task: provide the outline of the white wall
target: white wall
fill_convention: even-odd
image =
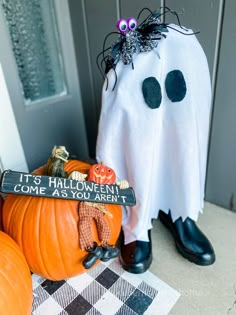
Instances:
[[[19,171],[23,171],[28,172],[28,168],[23,150],[16,123],[13,111],[5,80],[4,75],[1,64],[0,65],[0,166],[1,170],[9,169]]]

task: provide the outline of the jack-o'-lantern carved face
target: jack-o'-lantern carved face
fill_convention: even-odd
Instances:
[[[91,165],[88,176],[88,180],[99,184],[114,184],[116,180],[116,175],[113,169],[101,164],[96,164],[92,166]]]

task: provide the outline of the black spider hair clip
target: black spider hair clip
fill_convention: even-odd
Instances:
[[[111,32],[105,37],[102,50],[97,57],[97,66],[104,79],[107,78],[106,75],[110,69],[113,69],[115,74],[115,82],[112,91],[114,90],[117,80],[117,75],[115,70],[117,65],[120,60],[126,65],[132,64],[132,70],[134,67],[133,58],[134,54],[150,51],[158,46],[158,44],[162,38],[166,38],[168,32],[168,28],[172,29],[184,35],[193,35],[200,32],[189,33],[188,30],[181,25],[177,12],[171,10],[167,7],[164,7],[162,13],[156,11],[152,12],[149,8],[143,8],[138,15],[137,19],[132,17],[127,20],[123,19],[118,20],[116,25],[119,32]],[[183,31],[183,32],[165,23],[160,20],[161,16],[168,14],[166,13],[171,13],[177,18],[178,24]],[[119,35],[117,40],[110,46],[106,48],[107,39],[112,35]],[[144,11],[148,11],[149,13],[147,17],[138,25],[138,21],[141,15]],[[108,78],[107,83],[106,90],[108,87]]]

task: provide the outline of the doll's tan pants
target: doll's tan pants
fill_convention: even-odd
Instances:
[[[94,239],[93,240],[92,226],[92,222],[94,219],[97,227],[98,237],[101,242],[105,245],[109,243],[108,242],[111,236],[111,231],[107,223],[104,218],[104,213],[98,208],[94,206],[92,206],[92,203],[86,202],[80,202],[79,207],[79,234],[80,246],[82,250],[93,247]],[[104,207],[106,206],[102,204],[99,204],[99,207],[103,206]]]

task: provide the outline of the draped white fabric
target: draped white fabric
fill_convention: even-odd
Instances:
[[[211,93],[209,70],[205,55],[195,35],[183,35],[169,28],[166,39],[161,40],[157,48],[151,51],[135,55],[133,59],[134,69],[129,65],[125,65],[120,61],[116,67],[117,81],[114,91],[112,91],[115,80],[115,75],[112,69],[108,74],[108,89],[103,88],[102,103],[97,144],[97,160],[103,162],[114,169],[119,179],[127,179],[134,189],[137,201],[136,206],[123,209],[123,228],[125,235],[125,244],[137,240],[148,241],[147,230],[152,227],[151,220],[157,217],[159,208],[167,213],[170,209],[173,220],[189,217],[196,221],[199,213],[203,209],[204,190],[207,150]],[[165,90],[165,80],[168,73],[174,70],[179,70],[183,73],[187,88],[186,97],[180,102],[170,102]],[[145,102],[142,92],[142,81],[148,77],[155,77],[160,84],[162,93],[162,101],[159,108],[151,109]],[[175,29],[180,29],[177,25],[172,25]]]

